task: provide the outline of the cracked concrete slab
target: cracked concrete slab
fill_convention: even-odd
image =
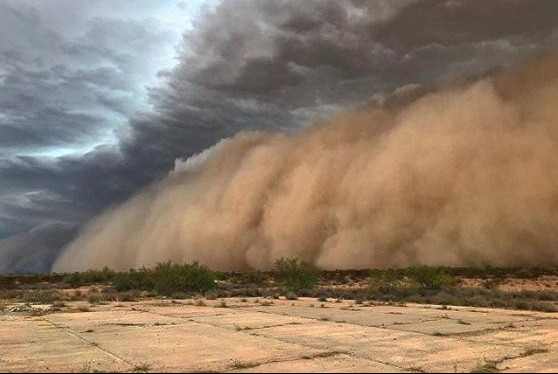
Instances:
[[[468,339],[476,341],[510,345],[518,345],[530,348],[545,347],[554,347],[558,348],[558,320],[554,319],[540,319],[542,320],[520,322],[511,324],[505,329],[471,337]]]
[[[60,327],[67,328],[74,330],[82,330],[95,329],[103,325],[140,326],[167,324],[175,324],[181,322],[175,318],[136,311],[115,310],[108,311],[60,314],[52,314],[47,317],[48,321],[52,322]]]
[[[269,313],[257,312],[245,312],[247,313],[224,315],[200,317],[196,317],[192,319],[193,321],[207,324],[227,329],[244,331],[258,329],[275,327],[279,327],[287,325],[294,325],[308,323],[308,319],[278,315],[273,315],[271,319]]]
[[[556,373],[558,366],[558,350],[553,352],[548,352],[545,354],[540,354],[509,360],[501,369],[502,372],[519,373]]]
[[[487,360],[498,360],[511,354],[518,355],[522,351],[516,347],[506,347],[450,338],[438,337],[383,328],[366,327],[349,324],[342,324],[331,322],[320,324],[315,324],[288,326],[263,330],[254,332],[255,335],[291,342],[295,341],[303,345],[319,349],[337,349],[351,353],[357,356],[383,363],[388,363],[403,369],[408,368],[414,368],[426,371],[447,372],[455,369],[472,368],[481,357]]]
[[[208,325],[191,322],[171,326],[152,326],[148,328],[114,326],[104,325],[97,330],[87,335],[87,339],[97,346],[107,350],[139,366],[146,365],[157,369],[157,371],[179,372],[204,371],[224,371],[234,367],[236,362],[249,362],[253,364],[282,360],[292,360],[300,357],[302,351],[312,354],[321,353],[322,350],[304,348],[292,343],[286,343],[263,338],[255,337]]]
[[[478,322],[480,321],[471,322],[460,319],[456,320],[452,319],[439,319],[413,324],[396,324],[390,327],[397,330],[442,336],[455,335],[469,335],[475,333],[481,333],[505,328],[509,324],[504,322]]]
[[[134,367],[115,356],[92,345],[73,334],[57,327],[43,320],[34,318],[19,320],[5,320],[0,323],[0,372],[44,372],[95,371],[129,371]]]
[[[394,366],[378,363],[352,357],[342,354],[326,357],[309,358],[293,361],[284,361],[271,363],[249,368],[232,371],[234,372],[245,373],[298,373],[302,372],[327,373],[337,373],[341,372],[360,373],[387,373],[406,372]]]
[[[536,372],[555,371],[558,367],[558,319],[552,314],[469,308],[442,309],[436,306],[356,306],[351,303],[326,302],[323,309],[316,300],[304,299],[295,301],[252,299],[247,300],[227,299],[224,309],[221,300],[205,301],[202,306],[191,305],[195,301],[147,300],[131,303],[115,303],[91,307],[91,311],[80,312],[71,302],[62,312],[33,317],[20,313],[0,314],[0,372],[110,371],[115,372],[148,371],[281,372],[398,372],[404,371],[467,372],[486,362],[494,362],[501,371]]]
[[[377,313],[371,308],[361,308],[333,307],[329,306],[324,308],[318,307],[279,305],[278,305],[273,306],[257,308],[260,312],[269,313],[276,315],[284,315],[296,317],[301,317],[318,320],[327,319],[333,321],[351,323],[364,326],[375,327],[392,325],[397,324],[408,324],[434,320],[426,316],[414,315],[409,314],[405,315],[400,315],[384,313]]]

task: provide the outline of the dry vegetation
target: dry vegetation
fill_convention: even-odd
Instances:
[[[556,312],[558,303],[558,268],[522,268],[508,269],[487,267],[481,268],[453,268],[417,267],[402,269],[344,271],[319,271],[296,259],[280,259],[272,272],[219,273],[195,263],[180,265],[165,263],[151,269],[139,269],[126,272],[115,272],[107,269],[62,275],[0,276],[0,310],[10,302],[56,305],[55,311],[64,309],[66,301],[83,301],[93,305],[101,305],[107,302],[130,302],[145,297],[160,297],[178,299],[193,298],[214,300],[230,297],[277,297],[281,295],[290,300],[295,300],[300,296],[316,297],[320,303],[331,299],[347,299],[359,304],[364,302],[393,304],[416,303],[484,307],[491,307],[550,312]],[[510,290],[509,284],[519,280],[529,287]],[[226,307],[224,300],[221,307]]]

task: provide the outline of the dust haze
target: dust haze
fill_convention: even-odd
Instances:
[[[189,159],[177,161],[175,170],[163,180],[147,188],[125,203],[109,210],[88,224],[55,263],[54,271],[81,270],[106,266],[121,270],[153,265],[162,261],[185,262],[196,261],[219,270],[268,269],[280,257],[296,257],[324,269],[404,267],[417,264],[459,266],[491,265],[500,266],[531,265],[558,265],[558,56],[548,55],[476,80],[433,89],[416,86],[403,87],[389,94],[375,96],[368,106],[332,118],[329,122],[308,126],[295,133],[242,132]]]

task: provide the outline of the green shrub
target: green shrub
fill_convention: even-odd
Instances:
[[[404,271],[397,269],[388,269],[386,270],[374,270],[370,272],[370,276],[368,279],[368,285],[367,294],[368,298],[381,301],[399,301],[411,297],[417,298],[419,291],[417,285],[413,282],[409,282],[405,277]]]
[[[107,283],[112,281],[115,275],[115,272],[106,267],[101,270],[91,270],[83,272],[78,272],[66,275],[63,280],[64,282],[69,284],[71,287],[76,288],[80,287],[84,285],[99,284]]]
[[[274,270],[275,272],[276,281],[288,291],[297,293],[301,291],[310,290],[316,287],[318,280],[318,272],[308,264],[293,258],[287,259],[283,258],[276,261]]]
[[[436,291],[441,290],[445,286],[452,284],[452,277],[448,275],[445,269],[440,267],[417,266],[407,269],[406,273],[407,277],[416,283],[421,289],[425,290]]]
[[[236,282],[240,284],[248,284],[252,285],[261,286],[265,285],[268,281],[269,280],[267,275],[261,272],[257,271],[250,271],[242,274],[236,279]]]
[[[117,291],[122,292],[133,290],[145,290],[149,291],[154,289],[155,287],[154,275],[151,271],[145,268],[141,268],[143,269],[135,270],[133,269],[128,272],[123,273],[119,273],[114,276],[112,282]]]
[[[394,293],[399,294],[402,289],[405,286],[403,280],[403,275],[400,270],[390,269],[385,270],[371,270],[368,280],[368,287],[369,293],[374,294],[390,294]]]
[[[200,266],[196,261],[192,264],[176,265],[169,263],[159,264],[154,270],[154,278],[155,282],[154,289],[158,294],[170,296],[175,293],[180,292],[189,292],[203,294],[216,288],[216,274],[204,266]]]
[[[83,285],[80,274],[81,273],[75,273],[69,274],[64,277],[64,283],[70,284],[69,285],[73,288],[78,288],[82,286]]]
[[[113,276],[112,284],[117,291],[122,292],[133,290],[155,291],[158,294],[168,296],[190,293],[196,293],[203,294],[216,288],[216,275],[206,267],[201,266],[197,263],[180,265],[174,265],[169,262],[160,264],[153,270],[144,268],[127,272],[119,273]]]

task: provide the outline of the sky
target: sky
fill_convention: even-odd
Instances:
[[[248,129],[289,132],[327,118],[343,110],[356,107],[388,91],[419,85],[436,85],[486,74],[538,53],[558,48],[558,2],[551,0],[307,0],[192,0],[156,2],[145,0],[99,1],[57,0],[0,0],[0,185],[0,272],[48,271],[63,247],[71,240],[82,225],[170,172],[178,160],[191,156],[240,131]]]

